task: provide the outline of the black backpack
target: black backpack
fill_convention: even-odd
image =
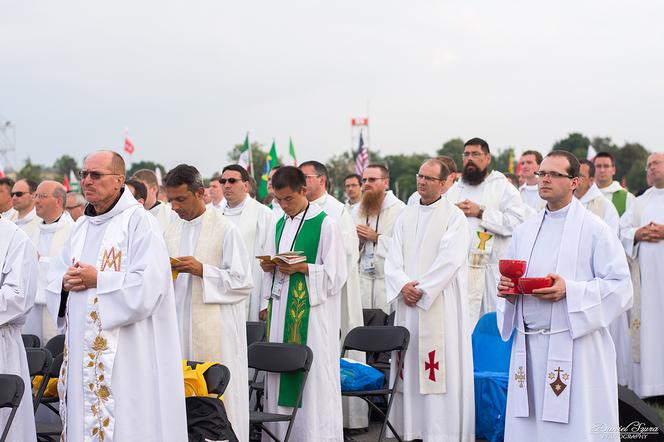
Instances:
[[[186,404],[188,438],[189,442],[204,442],[207,440],[218,441],[239,442],[228,419],[226,411],[223,402],[217,398],[207,397],[186,397]]]

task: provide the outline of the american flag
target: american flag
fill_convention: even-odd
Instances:
[[[363,171],[367,167],[369,160],[368,152],[368,148],[364,144],[362,132],[360,132],[359,141],[359,146],[356,154],[355,161],[355,171],[358,175],[362,175]]]

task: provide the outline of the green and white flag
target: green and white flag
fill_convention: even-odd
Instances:
[[[241,150],[240,156],[238,160],[238,164],[243,167],[249,172],[252,173],[252,160],[251,147],[249,142],[248,133],[247,132],[242,149]]]
[[[292,138],[289,138],[289,155],[291,159],[291,161],[290,161],[292,166],[296,167],[298,166],[296,156],[295,149],[292,140]]]
[[[69,185],[69,191],[74,192],[80,192],[80,186],[75,174],[73,170],[70,170]]]

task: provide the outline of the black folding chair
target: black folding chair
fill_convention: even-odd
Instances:
[[[33,396],[33,406],[35,414],[40,403],[45,389],[50,378],[49,372],[53,359],[50,351],[44,348],[27,348],[26,351],[29,373],[30,377],[33,378],[36,376],[43,376],[37,392]]]
[[[365,352],[391,352],[400,351],[402,356],[397,358],[396,371],[393,384],[389,387],[389,377],[386,381],[386,388],[375,390],[351,391],[342,392],[342,396],[362,398],[366,403],[384,417],[378,441],[384,441],[386,426],[388,426],[398,441],[403,442],[389,421],[389,415],[399,381],[404,359],[404,355],[407,350],[410,336],[409,332],[405,327],[397,326],[362,326],[353,329],[346,335],[341,354],[343,358],[347,350],[355,350]],[[388,405],[385,413],[369,399],[374,396],[382,396]]]
[[[313,359],[313,353],[307,345],[257,342],[248,347],[248,364],[250,368],[271,373],[290,373],[303,372],[303,379],[297,396],[296,405],[301,402],[308,375]],[[264,423],[275,422],[288,422],[288,427],[285,437],[282,442],[288,442],[297,412],[299,407],[293,407],[291,414],[268,413],[255,411],[250,411],[250,425],[263,431],[275,441],[279,441],[278,437],[265,427]]]
[[[0,374],[0,409],[5,408],[10,408],[11,410],[0,438],[0,442],[5,442],[24,393],[25,386],[21,377],[13,374]]]
[[[256,342],[261,342],[265,339],[266,331],[266,323],[262,321],[246,321],[247,343],[248,346]],[[249,397],[251,402],[251,397],[254,391],[256,392],[256,401],[254,405],[254,411],[262,411],[261,398],[264,391],[264,380],[258,380],[258,375],[259,371],[254,370],[249,381]]]
[[[23,342],[25,348],[39,348],[41,344],[41,342],[38,336],[31,334],[21,334]]]
[[[224,365],[216,363],[208,368],[203,374],[209,393],[216,394],[219,399],[222,396],[226,389],[230,381],[231,374],[229,369]],[[187,361],[187,365],[194,368],[202,362],[192,361]]]
[[[61,335],[57,335],[52,338],[43,346],[50,351],[52,356],[55,357],[63,353],[64,351],[64,345],[65,337],[62,333]]]

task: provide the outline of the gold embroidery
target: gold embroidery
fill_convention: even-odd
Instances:
[[[636,330],[640,330],[640,324],[641,326],[639,318],[635,318],[632,322],[632,328]]]
[[[477,248],[482,251],[485,251],[486,247],[486,243],[493,237],[493,235],[487,232],[480,232],[482,231],[478,232],[477,233],[479,239],[479,243]]]
[[[100,271],[104,272],[103,271],[107,268],[113,267],[113,271],[119,272],[121,268],[122,255],[122,251],[120,249],[116,254],[115,247],[111,247],[111,249],[103,251],[102,261]]]
[[[548,374],[549,379],[555,378],[555,381],[549,384],[553,391],[556,396],[559,396],[564,391],[568,384],[564,383],[561,379],[569,380],[570,375],[563,370],[559,366],[558,368]]]
[[[522,366],[519,366],[518,370],[514,377],[517,382],[519,383],[519,387],[523,389],[524,385],[526,379],[526,375],[524,371]]]
[[[88,383],[88,387],[97,399],[95,404],[91,405],[90,410],[96,421],[95,425],[91,431],[91,436],[101,441],[105,440],[106,436],[105,430],[110,424],[110,417],[102,415],[105,410],[103,404],[110,399],[112,394],[109,386],[105,384],[104,365],[100,360],[103,353],[108,350],[108,342],[102,335],[101,321],[97,311],[93,310],[89,315],[97,328],[98,334],[93,341],[91,345],[91,350],[87,355],[89,359],[87,366],[93,370],[94,383]],[[93,302],[94,308],[98,308],[98,298],[94,298]]]
[[[289,343],[294,343],[299,344],[303,340],[300,334],[300,330],[302,319],[306,311],[306,292],[303,283],[300,281],[297,286],[293,290],[292,295],[295,300],[289,312],[290,317],[292,318]]]

